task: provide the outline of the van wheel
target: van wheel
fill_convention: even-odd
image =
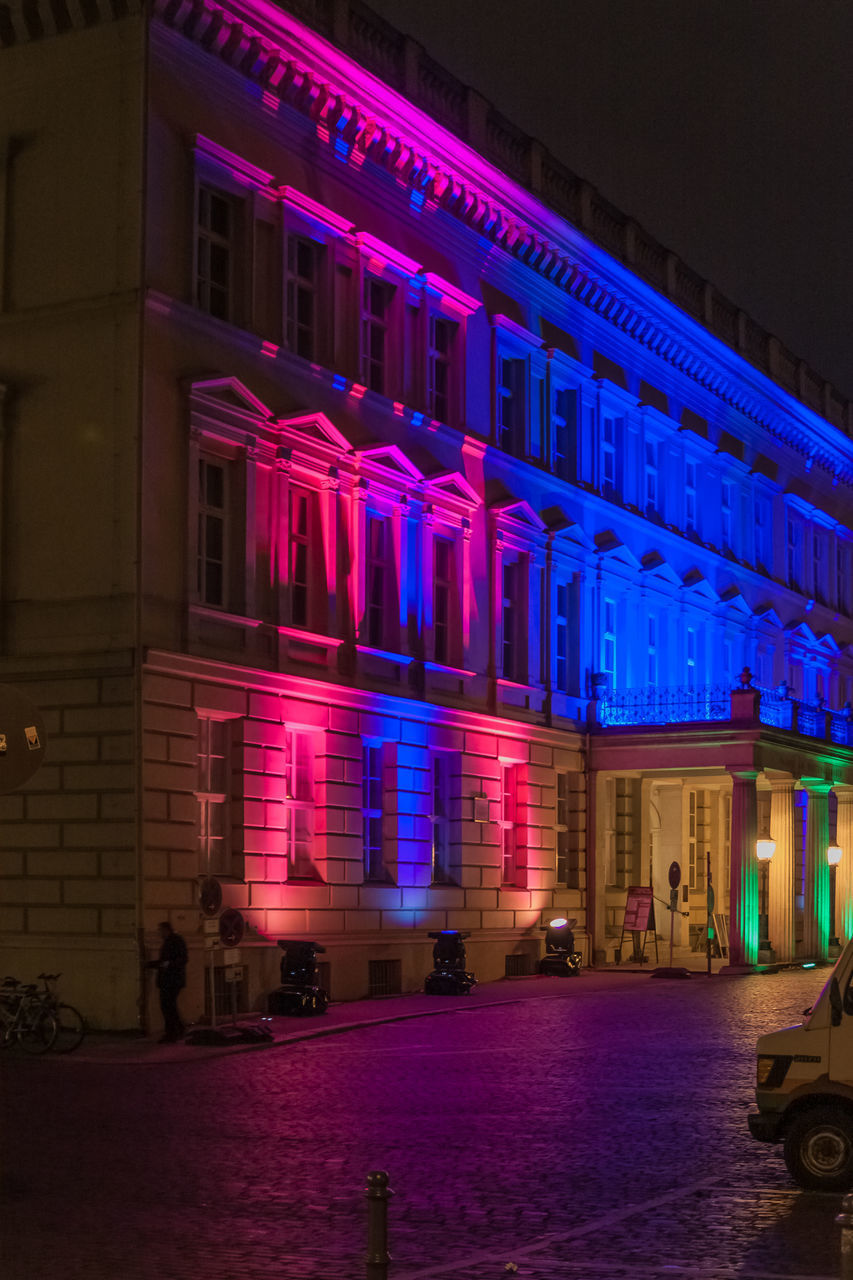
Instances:
[[[798,1184],[807,1189],[829,1191],[844,1191],[853,1185],[853,1117],[843,1110],[824,1107],[802,1112],[793,1119],[784,1139],[784,1157],[789,1173]]]

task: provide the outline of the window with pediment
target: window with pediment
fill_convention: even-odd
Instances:
[[[277,192],[271,176],[208,138],[196,136],[194,154],[195,201],[192,299],[195,306],[215,319],[251,329],[276,342],[280,335],[280,221]]]

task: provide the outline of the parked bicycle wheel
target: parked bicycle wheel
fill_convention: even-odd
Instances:
[[[52,1046],[57,1034],[57,1021],[53,1013],[41,1006],[35,1006],[30,1010],[25,1011],[18,1026],[17,1034],[19,1043],[24,1051],[31,1054],[39,1054],[47,1052]]]
[[[59,1004],[54,1012],[57,1024],[56,1036],[51,1047],[55,1052],[66,1053],[75,1050],[81,1043],[85,1034],[85,1026],[83,1018],[79,1011],[72,1006],[65,1004]]]

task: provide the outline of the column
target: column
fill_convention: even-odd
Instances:
[[[732,808],[730,901],[729,924],[729,966],[736,967],[756,964],[758,949],[758,863],[755,850],[757,834],[757,807],[756,786],[757,770],[732,772],[733,789]]]
[[[771,779],[771,809],[770,834],[776,845],[769,867],[769,915],[768,928],[769,936],[777,961],[793,961],[795,952],[794,881],[794,778],[786,779]]]
[[[829,841],[828,800],[829,784],[808,779],[802,782],[808,794],[806,828],[803,947],[804,957],[811,959],[827,959],[829,934],[829,869],[826,852]]]
[[[837,798],[837,820],[836,841],[843,851],[841,859],[836,870],[836,917],[835,926],[839,940],[842,945],[853,936],[853,786],[836,786],[834,790]]]

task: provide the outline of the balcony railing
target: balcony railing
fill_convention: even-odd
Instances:
[[[597,720],[602,727],[655,725],[729,721],[731,715],[731,688],[727,684],[695,687],[646,687],[604,692],[597,701]],[[751,684],[748,688],[759,694],[758,717],[761,724],[846,746],[853,746],[853,714],[849,705],[839,710],[831,710],[820,703],[810,703],[795,697],[783,686],[773,689]]]
[[[728,720],[730,715],[730,692],[726,685],[695,687],[647,687],[608,692],[599,700],[599,723],[603,726],[630,725],[660,725],[695,722]]]

